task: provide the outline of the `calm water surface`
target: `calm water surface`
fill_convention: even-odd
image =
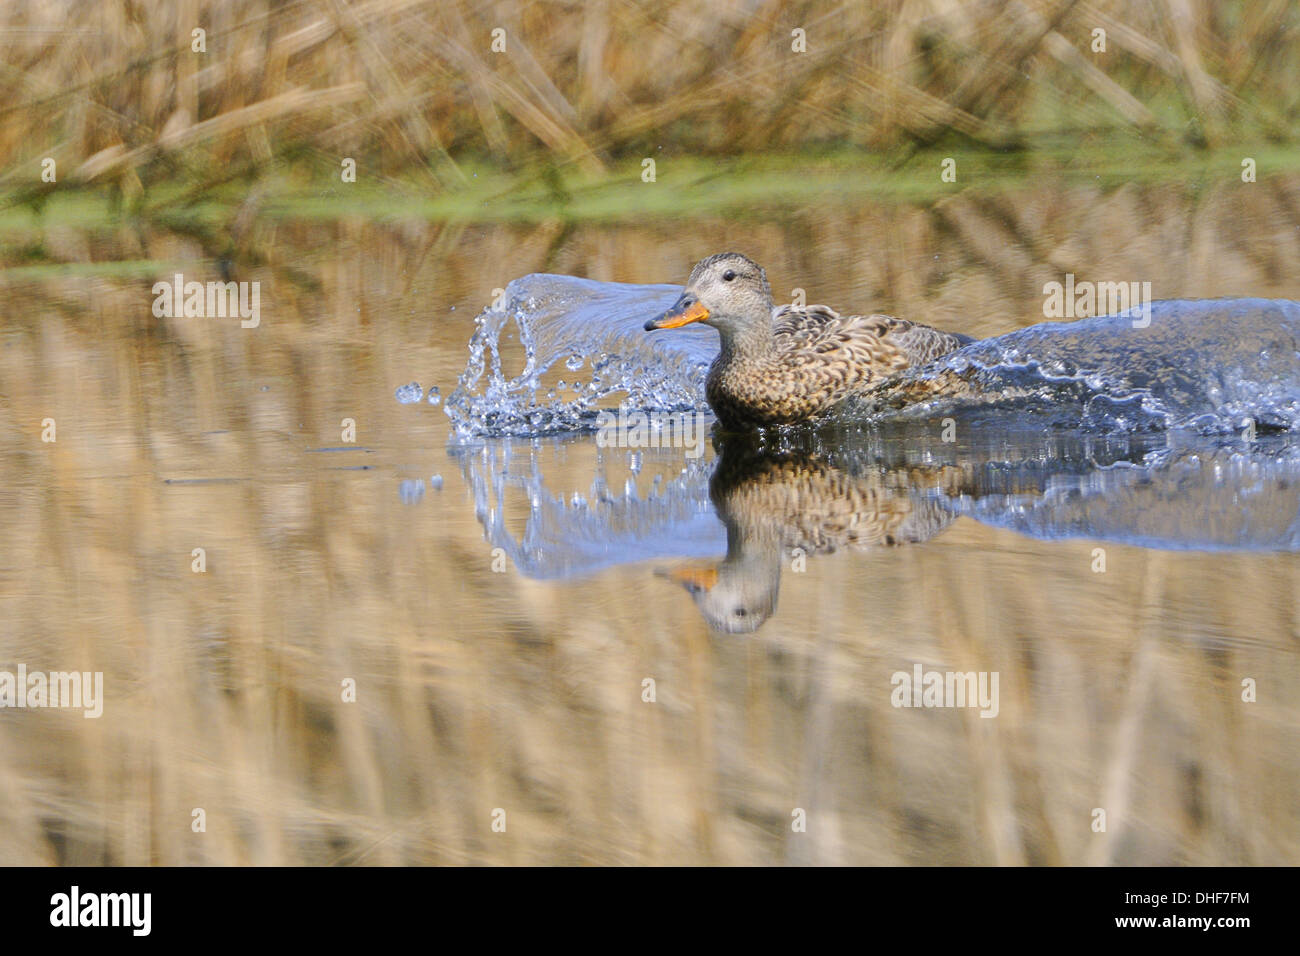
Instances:
[[[72,710],[0,710],[0,863],[814,863],[1293,864],[1300,861],[1300,563],[1296,553],[1300,450],[1285,435],[1209,442],[969,430],[947,444],[917,425],[866,429],[763,446],[709,441],[698,458],[676,449],[599,448],[592,435],[457,441],[441,405],[397,403],[393,390],[413,380],[448,395],[464,367],[475,316],[510,279],[541,270],[609,281],[679,283],[699,256],[736,246],[765,264],[779,296],[802,286],[811,302],[884,311],[985,337],[1042,321],[1042,285],[1072,270],[1081,278],[1151,280],[1156,298],[1243,296],[1300,299],[1300,179],[1282,177],[1249,187],[1036,188],[995,198],[958,196],[932,206],[835,206],[733,222],[524,227],[391,223],[275,224],[261,240],[266,261],[233,277],[261,282],[261,321],[153,318],[151,285],[170,269],[133,280],[84,273],[6,279],[0,378],[6,452],[1,483],[0,669],[103,671],[105,703],[97,721]],[[182,264],[188,279],[216,279],[213,258],[189,238],[105,230],[48,229],[45,247],[73,262],[133,259]],[[998,710],[893,707],[891,677],[923,670],[997,672]],[[57,442],[41,442],[43,419],[56,421]]]

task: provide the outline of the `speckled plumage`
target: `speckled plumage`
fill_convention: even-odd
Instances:
[[[719,329],[723,349],[710,368],[706,382],[707,400],[724,427],[733,430],[810,421],[821,417],[846,398],[867,391],[910,366],[923,364],[974,340],[886,315],[843,315],[823,305],[773,307],[765,272],[748,258],[736,253],[723,253],[699,262],[674,310],[646,324],[648,328],[673,328],[700,312],[685,321],[702,321]]]
[[[959,347],[970,339],[884,315],[842,315],[823,305],[803,307],[785,306],[775,309],[772,318],[773,353],[765,356],[719,356],[711,366],[706,382],[707,399],[725,427],[741,428],[815,420],[850,395],[861,393],[911,366],[924,363]]]

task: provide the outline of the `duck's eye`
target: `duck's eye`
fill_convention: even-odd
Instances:
[[[728,269],[724,272],[722,276],[723,280],[729,282],[733,281],[736,277],[737,273],[733,270]]]

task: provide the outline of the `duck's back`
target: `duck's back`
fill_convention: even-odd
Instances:
[[[779,349],[788,357],[797,358],[802,355],[814,362],[844,363],[864,372],[860,384],[867,385],[909,367],[926,363],[974,341],[972,337],[951,333],[883,314],[859,315],[843,315],[825,306],[815,305],[806,307],[784,306],[774,310],[773,331]]]
[[[908,366],[922,365],[976,341],[974,337],[958,333],[950,333],[928,326],[893,318],[894,327],[886,338],[896,344],[908,359]]]
[[[738,427],[801,421],[816,417],[846,398],[868,389],[911,366],[921,364],[974,340],[882,314],[846,315],[822,305],[801,306],[783,306],[774,310],[772,318],[776,355],[759,366],[747,365],[732,367],[720,359],[711,370],[707,384],[709,402],[724,423]]]

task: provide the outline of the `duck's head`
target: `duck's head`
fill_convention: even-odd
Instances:
[[[656,573],[682,586],[690,595],[709,626],[714,630],[733,634],[752,633],[764,624],[775,610],[779,589],[780,567],[758,573],[753,569],[728,561],[714,564],[696,564]]]
[[[770,330],[773,301],[765,271],[749,258],[739,253],[728,252],[711,256],[700,261],[693,269],[682,294],[672,308],[647,322],[643,328],[650,330],[678,328],[698,321],[716,328],[726,337],[740,335],[749,329]]]

